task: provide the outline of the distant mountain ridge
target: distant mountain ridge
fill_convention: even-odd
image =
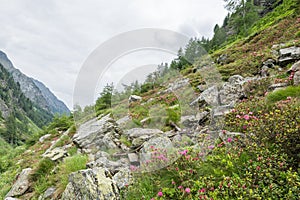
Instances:
[[[24,74],[19,70],[14,67],[12,63],[4,52],[0,51],[0,62],[3,66],[13,77],[14,81],[19,83],[22,91],[25,95],[28,98],[34,103],[52,114],[68,114],[71,112],[70,111],[67,106],[52,93],[43,83],[39,81],[29,77]]]

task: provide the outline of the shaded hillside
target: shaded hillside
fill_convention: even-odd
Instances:
[[[36,125],[40,127],[50,122],[52,118],[52,114],[48,112],[31,102],[31,100],[27,98],[21,90],[20,85],[15,82],[13,78],[7,70],[0,64],[0,100],[0,104],[2,124],[2,131],[1,135],[5,140],[11,144],[18,144],[25,141],[28,136],[38,129]]]
[[[20,88],[27,98],[28,98],[33,102],[40,107],[44,109],[52,114],[62,114],[64,113],[69,114],[70,112],[66,105],[61,101],[57,99],[57,97],[47,88],[40,82],[32,78],[28,77],[19,70],[14,67],[12,63],[4,52],[0,51],[0,62],[9,73],[13,76],[14,80],[20,84]]]

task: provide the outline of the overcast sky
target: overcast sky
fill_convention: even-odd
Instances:
[[[72,108],[73,91],[76,78],[80,69],[84,62],[94,49],[112,37],[127,31],[143,28],[155,28],[168,29],[174,31],[193,37],[211,37],[213,33],[213,28],[216,23],[221,24],[227,12],[224,8],[224,0],[49,0],[45,1],[37,0],[0,0],[1,4],[0,9],[0,49],[6,53],[13,63],[15,67],[19,69],[27,75],[43,82],[55,95],[66,103],[69,108]],[[149,51],[149,57],[145,64],[141,61],[138,65],[158,64],[164,61],[169,61],[172,57],[157,57],[149,62],[151,51]],[[144,55],[138,57],[142,59],[148,56]],[[124,60],[119,63],[127,63]]]

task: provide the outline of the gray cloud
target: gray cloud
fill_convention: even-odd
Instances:
[[[61,99],[72,109],[72,102],[73,90],[77,75],[82,65],[91,52],[103,42],[120,33],[141,28],[161,28],[176,31],[189,36],[202,36],[211,37],[213,28],[216,23],[221,23],[226,14],[224,9],[222,0],[190,0],[186,1],[174,0],[113,0],[109,1],[105,0],[54,0],[50,1],[30,0],[2,0],[0,10],[0,23],[1,27],[0,36],[0,49],[6,52],[13,62],[22,72],[43,82]]]

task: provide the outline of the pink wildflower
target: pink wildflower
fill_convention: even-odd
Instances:
[[[160,190],[160,193],[159,191],[157,195],[160,197],[164,196],[163,195],[163,194]]]
[[[246,120],[249,120],[250,118],[250,116],[248,115],[244,115],[244,117],[242,117]]]
[[[233,141],[233,139],[229,137],[227,140],[228,143],[229,141],[229,143]]]
[[[191,192],[190,189],[191,188],[187,188],[186,187],[185,192],[189,194]]]
[[[184,150],[178,153],[182,154],[180,155],[186,155],[188,151],[189,150]]]

